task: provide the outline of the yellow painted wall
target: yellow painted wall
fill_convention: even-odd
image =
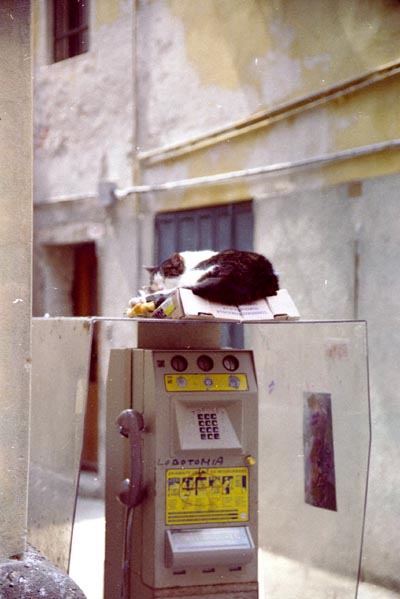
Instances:
[[[248,85],[258,89],[262,78],[271,78],[271,87],[277,84],[274,63],[283,66],[282,57],[287,60],[287,77],[293,77],[293,71],[297,73],[296,79],[288,89],[284,99],[288,100],[329,86],[399,58],[400,14],[397,0],[361,1],[336,0],[332,2],[280,0],[203,0],[199,2],[188,2],[181,0],[170,0],[171,13],[182,22],[185,31],[187,58],[194,65],[203,85],[215,84],[232,89]],[[279,73],[282,80],[286,73]]]
[[[94,4],[95,10],[95,22],[97,27],[103,25],[110,24],[116,20],[120,17],[120,0],[96,0]]]
[[[400,7],[397,0],[356,1],[338,0],[334,2],[278,0],[204,0],[200,3],[168,0],[170,14],[184,31],[185,60],[197,75],[202,90],[220,90],[221,94],[236,93],[243,96],[248,116],[329,88],[400,59]],[[152,167],[143,163],[146,183],[176,179],[179,172],[186,178],[226,172],[331,153],[400,138],[400,76],[396,75],[318,107],[305,107],[302,113],[211,147],[194,151]],[[310,171],[310,177],[317,178],[322,185],[398,172],[400,165],[400,151],[390,151],[338,163]],[[177,208],[242,199],[253,193],[251,180],[226,186],[209,187],[168,196],[160,203]],[[220,122],[220,128],[229,124],[226,118]],[[176,95],[179,106],[179,91],[170,89]],[[194,121],[202,117],[197,114],[193,114]]]

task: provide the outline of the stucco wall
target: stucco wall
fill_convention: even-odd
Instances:
[[[51,46],[46,1],[34,2],[35,62],[35,199],[40,202],[59,195],[95,193],[99,178],[114,180],[121,188],[132,183],[135,155],[202,135],[211,131],[282,107],[281,116],[251,133],[227,136],[225,140],[195,152],[185,150],[180,158],[153,164],[143,158],[140,171],[141,180],[149,183],[216,173],[308,157],[400,137],[399,119],[394,118],[400,83],[396,75],[348,94],[348,82],[398,59],[396,40],[400,30],[400,17],[396,1],[322,3],[316,1],[296,3],[296,10],[288,0],[278,0],[272,4],[248,0],[207,0],[199,4],[177,0],[140,0],[136,16],[134,3],[128,0],[92,1],[90,15],[90,49],[88,53],[51,65]],[[396,172],[400,166],[399,151],[348,161],[308,175],[307,184],[320,185]],[[241,199],[252,194],[252,186],[242,183],[225,194],[213,189],[201,194],[190,192],[165,195],[169,207]],[[344,83],[344,97],[324,102],[331,86]],[[295,115],[290,112],[290,104],[302,98],[305,102]],[[323,103],[316,106],[305,99],[311,94],[319,94]],[[269,189],[276,194],[280,186],[270,184]]]
[[[201,4],[171,0],[160,0],[156,2],[140,1],[138,40],[141,111],[144,117],[139,124],[140,141],[147,148],[159,146],[243,117],[328,87],[398,58],[395,41],[400,29],[400,17],[397,3],[380,1],[367,5],[359,0],[350,5],[344,0],[333,3],[323,3],[313,0],[294,4],[287,0],[278,0],[270,3],[253,0],[205,0]]]
[[[399,137],[400,129],[392,111],[399,93],[399,77],[392,77],[349,93],[348,82],[398,58],[397,46],[393,42],[400,30],[400,17],[397,3],[381,1],[368,5],[360,1],[325,3],[315,1],[293,4],[284,0],[271,3],[236,0],[208,0],[200,4],[166,0],[155,2],[141,2],[138,18],[138,147],[143,181],[150,183],[199,176],[310,157]],[[399,152],[348,161],[308,175],[307,184],[318,185],[397,172],[400,166]],[[198,136],[235,123],[223,140],[196,151],[188,144],[168,161],[157,153],[150,158],[142,151],[155,150],[188,140],[192,143]],[[213,189],[200,194],[190,191],[166,195],[166,202],[177,207],[224,200],[224,193]],[[264,127],[236,136],[244,122],[262,113],[270,117],[279,105],[282,109],[279,119],[266,122]],[[229,199],[239,199],[252,194],[252,185],[242,183],[229,190]],[[343,96],[324,102],[331,86],[343,83]],[[289,104],[304,98],[303,104],[294,115]],[[318,104],[305,97],[317,93],[321,96]],[[266,190],[279,191],[271,183]]]
[[[34,82],[35,106],[34,116],[35,138],[35,201],[42,202],[55,196],[80,194],[84,196],[96,192],[99,179],[111,179],[121,186],[131,185],[132,177],[133,135],[133,78],[132,61],[134,41],[132,3],[128,0],[117,2],[91,2],[89,52],[57,63],[52,63],[51,52],[51,25],[48,18],[49,3],[43,0],[34,3],[35,13],[35,61]]]

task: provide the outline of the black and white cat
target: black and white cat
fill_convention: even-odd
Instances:
[[[259,253],[230,249],[220,252],[214,252],[209,250],[199,251],[187,251],[180,253],[176,253],[156,267],[146,267],[150,274],[150,285],[144,291],[142,296],[131,298],[130,303],[131,307],[140,302],[155,302],[157,307],[179,287],[191,289],[193,293],[208,300],[230,305],[239,305],[251,302],[269,296],[275,295],[279,289],[278,277],[270,261]]]

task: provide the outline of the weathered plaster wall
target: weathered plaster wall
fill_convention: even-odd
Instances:
[[[323,92],[330,86],[367,72],[398,58],[396,38],[400,30],[400,18],[397,2],[389,0],[366,4],[359,0],[350,4],[343,0],[335,3],[301,2],[295,6],[286,0],[265,3],[254,0],[206,0],[200,4],[175,0],[142,1],[138,3],[137,65],[135,57],[135,6],[127,0],[97,1],[91,4],[90,52],[52,65],[46,2],[35,2],[35,161],[36,201],[43,201],[58,195],[95,193],[99,178],[113,180],[122,187],[132,183],[134,154],[195,136],[315,92]],[[143,181],[149,183],[204,175],[313,156],[399,137],[399,119],[395,117],[400,79],[393,77],[340,99],[301,113],[242,136],[152,167],[143,161],[141,175]],[[313,186],[397,171],[400,165],[399,153],[390,152],[329,167],[318,173],[310,172],[308,184]],[[200,194],[191,192],[164,197],[175,206],[242,199],[255,191],[244,183],[215,197],[215,190]],[[275,193],[283,186],[268,184],[265,191]],[[137,108],[132,100],[137,76]],[[137,144],[133,139],[135,132],[135,110],[137,114]]]
[[[309,2],[291,3],[284,0],[268,3],[241,0],[195,3],[161,0],[140,3],[138,38],[138,100],[139,104],[138,143],[140,151],[163,147],[187,139],[315,92],[323,93],[328,87],[368,72],[399,57],[395,38],[400,33],[400,17],[397,2],[384,0],[372,4],[337,2],[333,3]],[[399,77],[393,77],[323,106],[310,109],[306,106],[302,112],[239,138],[233,137],[204,150],[190,151],[178,158],[151,166],[144,160],[142,167],[142,180],[149,183],[191,177],[310,157],[399,137],[399,119],[395,117],[399,85]],[[309,176],[309,185],[345,181],[399,171],[400,161],[398,152],[349,161],[344,168],[339,164]],[[180,194],[176,204],[171,193],[166,200],[176,205],[212,202],[211,194]],[[229,194],[235,199],[252,190],[246,185]]]
[[[72,307],[71,290],[73,277],[72,248],[76,243],[95,242],[99,266],[99,314],[110,316],[122,316],[127,300],[133,295],[136,288],[137,268],[137,245],[138,233],[136,207],[133,201],[122,201],[106,207],[100,205],[97,198],[54,204],[48,203],[37,207],[35,214],[35,281],[33,311],[35,316],[41,316],[46,313],[52,316],[72,316]]]
[[[35,259],[34,314],[69,314],[71,309],[70,292],[72,273],[68,267],[69,246],[78,243],[95,241],[99,260],[99,312],[121,316],[124,305],[118,296],[127,298],[132,295],[136,276],[136,205],[133,200],[105,207],[96,196],[99,180],[113,180],[120,188],[132,184],[134,144],[134,24],[134,4],[129,0],[97,0],[90,3],[90,33],[89,52],[57,63],[52,63],[51,50],[51,16],[48,2],[38,0],[34,5],[34,45],[35,53],[34,86],[35,108],[34,113],[35,135]],[[76,201],[52,202],[57,196],[78,197]],[[65,267],[60,273],[56,265],[65,261]]]
[[[132,61],[134,41],[132,3],[128,0],[108,2],[100,1],[91,3],[90,20],[90,52],[56,63],[51,61],[51,27],[47,18],[49,3],[40,0],[35,3],[35,38],[36,60],[34,76],[35,111],[34,116],[35,138],[35,201],[45,201],[55,196],[63,195],[96,193],[98,179],[110,179],[122,187],[132,183],[133,121],[133,82]]]
[[[371,5],[358,0],[350,5],[344,0],[333,3],[322,3],[317,1],[293,3],[287,0],[279,0],[269,3],[252,0],[206,0],[201,3],[190,3],[177,0],[160,0],[156,2],[144,1],[140,3],[138,45],[141,100],[152,99],[146,112],[151,118],[140,122],[141,141],[149,147],[172,141],[186,134],[192,134],[278,104],[324,89],[398,58],[396,42],[400,27],[400,17],[397,2],[382,0]],[[191,118],[190,107],[199,110],[199,119]]]
[[[293,4],[285,0],[266,3],[253,0],[209,0],[199,3],[164,0],[138,2],[138,37],[135,43],[135,4],[127,0],[97,1],[91,3],[90,52],[56,64],[51,64],[47,4],[41,0],[35,3],[35,163],[36,201],[44,201],[58,195],[95,194],[99,178],[113,180],[121,187],[132,184],[134,153],[181,141],[316,92],[323,93],[330,86],[367,72],[398,58],[395,40],[400,30],[400,15],[395,0],[381,0],[370,5],[359,1],[349,4],[343,0],[335,3],[303,2]],[[345,97],[300,113],[239,137],[232,137],[208,149],[186,153],[180,158],[150,166],[145,160],[142,164],[141,180],[150,183],[192,177],[299,159],[400,137],[396,108],[400,85],[398,77],[393,77]],[[314,186],[396,172],[400,165],[399,152],[390,152],[342,163],[308,174],[307,185]],[[242,182],[229,189],[164,195],[168,208],[242,199],[261,189]],[[264,192],[289,191],[284,181],[266,183]],[[132,101],[137,80],[137,105]],[[135,111],[137,115],[137,143],[135,137]]]
[[[400,546],[397,530],[397,522],[400,516],[397,490],[400,486],[398,436],[400,417],[398,394],[400,382],[396,350],[400,337],[400,322],[396,303],[400,292],[400,281],[397,274],[400,255],[398,240],[400,236],[400,209],[398,201],[399,175],[365,181],[355,189],[353,185],[339,185],[321,190],[271,198],[256,202],[256,227],[255,248],[271,257],[280,273],[281,284],[289,288],[304,319],[351,319],[355,317],[368,320],[370,385],[372,420],[372,448],[363,565],[363,574],[365,578],[382,583],[390,588],[400,588],[398,561]],[[356,263],[356,251],[359,255],[358,273]],[[284,543],[284,539],[275,539],[278,545]]]

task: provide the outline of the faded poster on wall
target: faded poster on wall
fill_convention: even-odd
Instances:
[[[305,502],[310,505],[335,511],[337,510],[333,436],[331,401],[331,395],[327,393],[316,393],[304,392],[303,432],[304,452],[305,484]]]

